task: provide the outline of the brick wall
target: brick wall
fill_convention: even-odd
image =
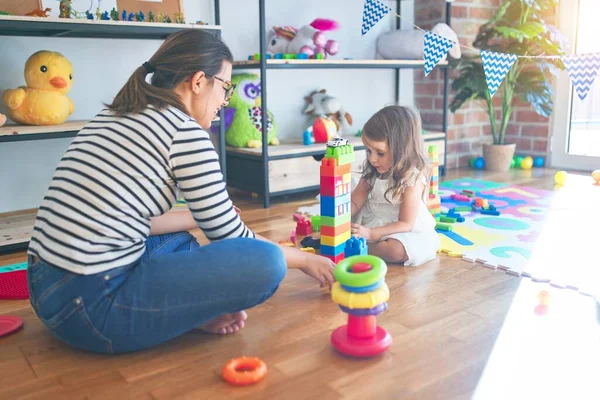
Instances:
[[[448,112],[447,169],[467,166],[469,158],[482,154],[482,143],[492,143],[491,129],[484,102],[470,102],[455,113]],[[515,100],[512,114],[506,135],[506,143],[517,143],[517,154],[547,156],[550,127],[548,119],[541,117],[526,103]],[[458,35],[460,44],[471,47],[480,26],[489,20],[503,1],[499,0],[457,0],[452,3],[451,26]],[[443,98],[443,72],[437,67],[426,78],[422,70],[415,70],[415,102],[421,113],[425,129],[440,130],[442,122]],[[446,2],[442,0],[415,0],[415,24],[425,29],[431,29],[436,23],[445,21],[445,12]],[[499,112],[500,89],[494,98]],[[450,86],[453,78],[458,75],[456,70],[450,73]],[[453,100],[454,93],[450,87],[449,103]],[[462,48],[463,53],[469,50]]]

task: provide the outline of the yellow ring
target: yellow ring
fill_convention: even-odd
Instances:
[[[390,296],[389,289],[385,282],[378,288],[372,291],[364,293],[360,293],[348,292],[342,288],[340,282],[335,282],[331,290],[332,302],[350,309],[368,309],[373,308],[388,301]]]

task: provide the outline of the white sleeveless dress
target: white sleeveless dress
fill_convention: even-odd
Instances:
[[[418,178],[425,186],[425,192],[419,207],[415,223],[411,231],[387,235],[380,240],[393,239],[400,241],[405,247],[408,257],[404,265],[409,266],[417,266],[425,263],[435,258],[440,246],[440,236],[435,230],[436,222],[427,207],[426,199],[428,194],[428,182],[419,172],[415,167],[412,175],[403,185],[408,186],[414,186]],[[400,207],[401,199],[392,199],[391,204],[384,196],[390,181],[389,179],[373,179],[370,183],[372,187],[365,204],[360,212],[353,218],[353,222],[369,228],[375,228],[397,221]],[[387,198],[392,197],[391,192]]]

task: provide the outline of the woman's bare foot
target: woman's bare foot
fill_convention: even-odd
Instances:
[[[247,319],[247,315],[245,311],[241,311],[235,313],[225,314],[199,327],[198,329],[211,333],[218,334],[229,334],[237,332],[245,326],[245,320]]]

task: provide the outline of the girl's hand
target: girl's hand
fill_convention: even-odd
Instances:
[[[311,253],[305,253],[306,257],[305,264],[298,268],[304,273],[319,281],[321,287],[328,286],[330,290],[335,280],[333,273],[335,266],[335,264],[329,259],[320,255],[316,255]]]
[[[374,236],[371,229],[357,224],[351,224],[351,234],[356,236],[359,237],[363,237],[368,241],[373,241],[377,240],[372,236]]]

